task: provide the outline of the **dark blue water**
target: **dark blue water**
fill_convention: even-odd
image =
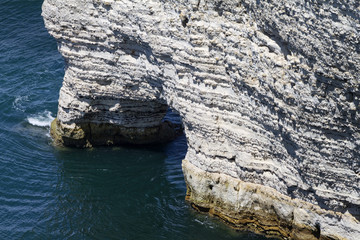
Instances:
[[[264,239],[252,234],[235,232],[218,220],[196,212],[184,201],[186,189],[181,170],[181,162],[187,149],[185,137],[181,136],[173,142],[166,145],[141,148],[130,147],[102,148],[87,150],[54,148],[49,137],[49,124],[56,114],[58,95],[64,72],[64,62],[57,50],[56,43],[45,30],[41,16],[41,0],[0,0],[0,239],[180,239]]]

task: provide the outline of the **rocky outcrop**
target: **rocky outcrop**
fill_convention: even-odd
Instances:
[[[244,0],[240,1],[221,0],[154,0],[150,1],[128,0],[44,0],[43,15],[47,29],[58,41],[59,49],[68,64],[60,94],[58,116],[52,127],[52,134],[58,142],[66,145],[85,146],[110,144],[155,142],[161,136],[165,139],[172,126],[162,127],[161,120],[168,106],[178,111],[182,119],[188,143],[188,151],[182,165],[188,189],[187,199],[198,209],[218,216],[237,228],[245,228],[272,236],[297,239],[360,239],[360,98],[360,8],[358,0],[336,1],[271,0],[267,1]]]

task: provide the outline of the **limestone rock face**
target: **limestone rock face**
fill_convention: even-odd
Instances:
[[[194,207],[218,216],[238,228],[245,228],[262,233],[296,239],[360,239],[360,5],[358,0],[325,1],[281,0],[258,1],[254,0],[148,0],[44,0],[43,15],[47,30],[58,40],[59,50],[66,60],[67,67],[60,95],[57,119],[52,128],[52,134],[61,144],[83,146],[132,142],[148,143],[156,141],[161,135],[161,120],[168,106],[178,111],[182,119],[188,143],[188,150],[183,166],[188,192],[187,198]]]

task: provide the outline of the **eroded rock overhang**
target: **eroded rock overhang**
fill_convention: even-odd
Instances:
[[[359,213],[360,205],[360,137],[359,120],[360,44],[359,1],[286,1],[174,0],[133,1],[123,0],[44,0],[43,15],[47,30],[58,40],[59,50],[66,61],[67,67],[60,95],[57,119],[53,124],[52,134],[59,143],[81,147],[102,144],[149,143],[167,136],[161,132],[161,120],[168,106],[178,111],[183,121],[188,143],[188,152],[182,166],[189,191],[187,198],[196,208],[215,214],[238,228],[246,228],[262,233],[296,239],[360,239]]]

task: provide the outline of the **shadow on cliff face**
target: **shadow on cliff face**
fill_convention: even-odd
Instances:
[[[168,108],[167,112],[162,121],[163,123],[167,123],[167,124],[169,127],[169,134],[175,135],[169,139],[174,139],[179,136],[183,134],[184,134],[184,129],[183,124],[181,118],[179,114],[176,110],[169,108]]]
[[[172,60],[170,56],[164,55],[160,55],[154,54],[153,50],[149,43],[145,42],[140,39],[130,36],[119,31],[114,30],[114,34],[122,38],[123,40],[119,47],[124,50],[126,54],[133,56],[134,58],[138,58],[142,55],[144,55],[149,63],[158,66],[164,62],[172,64]],[[183,134],[183,124],[180,117],[179,113],[175,110],[169,107],[162,121],[161,130],[161,134],[164,139],[169,139],[170,141]],[[159,92],[162,92],[163,84],[164,79],[158,78],[154,79],[154,78],[150,76],[146,79],[149,85],[159,89]],[[162,101],[159,97],[159,102],[163,102]]]
[[[126,34],[122,32],[117,30],[113,30],[115,37],[116,35],[118,39],[117,41],[113,42],[109,42],[109,45],[111,45],[115,47],[112,49],[122,49],[126,54],[135,57],[133,58],[138,58],[142,55],[146,56],[147,59],[149,63],[159,64],[154,56],[155,56],[151,47],[148,43],[143,41],[139,38],[132,36]],[[106,49],[110,51],[112,50],[110,49]],[[120,42],[119,39],[120,39],[122,40]]]

